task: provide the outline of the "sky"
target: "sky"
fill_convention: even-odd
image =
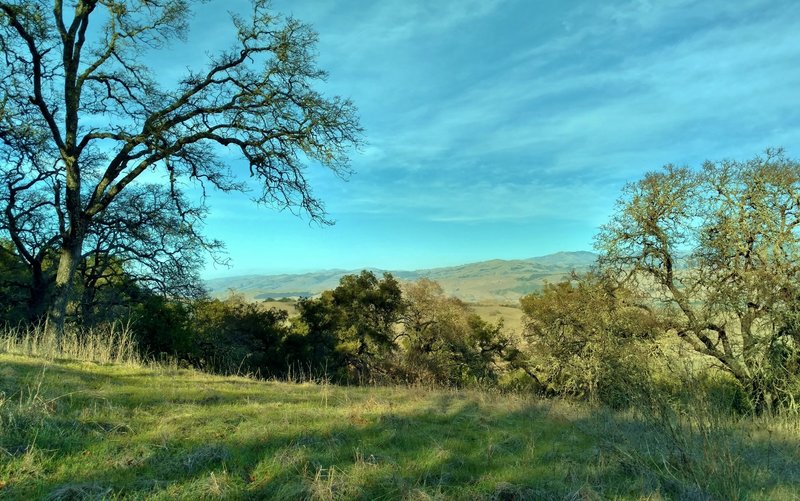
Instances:
[[[273,0],[274,9],[311,25],[319,35],[318,63],[330,76],[316,87],[327,95],[351,98],[358,107],[366,146],[350,155],[354,174],[345,181],[314,164],[307,171],[314,193],[323,199],[334,226],[321,226],[292,214],[254,206],[247,195],[210,194],[206,234],[225,241],[232,267],[206,266],[204,278],[257,273],[290,273],[329,269],[381,268],[405,271],[493,259],[520,259],[561,251],[592,250],[593,236],[610,215],[623,186],[666,164],[698,166],[705,160],[750,159],[768,147],[784,147],[790,157],[800,158],[800,1],[575,0]],[[247,1],[213,1],[197,6],[187,44],[172,48],[172,58],[201,61],[204,54],[226,45],[233,31],[222,11],[247,8]]]

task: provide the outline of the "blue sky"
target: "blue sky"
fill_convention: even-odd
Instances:
[[[351,98],[358,105],[367,145],[351,157],[355,174],[346,182],[310,165],[308,175],[336,224],[323,228],[291,214],[253,206],[246,196],[212,194],[206,233],[226,242],[233,268],[207,267],[204,277],[367,267],[410,270],[498,258],[524,258],[564,250],[590,250],[597,227],[606,221],[623,184],[667,163],[697,165],[706,159],[749,158],[771,146],[782,146],[796,159],[800,151],[800,1],[688,1],[378,0],[274,0],[274,9],[311,24],[319,34],[319,64],[330,73],[323,92]],[[205,52],[224,44],[231,31],[220,12],[247,2],[212,1],[197,8],[189,43],[174,49],[173,56],[200,61]]]

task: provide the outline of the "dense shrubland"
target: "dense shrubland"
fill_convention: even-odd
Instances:
[[[298,314],[290,318],[286,310],[266,307],[261,303],[248,301],[236,294],[224,299],[167,297],[145,288],[124,276],[98,283],[91,297],[74,303],[72,310],[75,329],[91,329],[121,319],[128,324],[143,356],[155,359],[173,359],[214,372],[227,374],[234,373],[283,378],[303,375],[353,383],[398,382],[458,386],[495,384],[505,369],[505,357],[515,346],[500,324],[491,324],[482,319],[460,300],[446,296],[437,283],[427,280],[402,285],[389,274],[379,277],[365,270],[362,274],[343,277],[338,287],[315,298],[301,298],[296,305]],[[23,324],[26,318],[25,304],[18,302],[16,309],[8,306],[3,319],[8,327]],[[1,292],[8,297],[24,295],[24,288],[7,282]]]

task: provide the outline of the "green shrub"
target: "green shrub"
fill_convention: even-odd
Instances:
[[[631,305],[632,298],[628,291],[610,288],[607,282],[593,274],[548,286],[541,292],[531,294],[521,299],[526,325],[525,334],[528,341],[529,365],[528,372],[549,392],[604,403],[613,407],[626,407],[641,391],[646,391],[651,378],[648,361],[648,353],[652,346],[651,341],[657,331],[657,319],[650,310]]]

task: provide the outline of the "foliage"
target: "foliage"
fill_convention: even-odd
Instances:
[[[383,278],[379,280],[371,271],[363,271],[358,275],[347,275],[342,278],[338,287],[333,290],[330,299],[339,323],[338,350],[345,353],[346,363],[360,374],[367,375],[375,368],[374,361],[386,356],[393,348],[395,337],[394,326],[399,320],[405,306],[399,284],[390,273],[384,273]]]
[[[447,297],[439,284],[428,279],[422,279],[405,286],[407,305],[403,321],[402,357],[400,362],[405,380],[420,381],[449,386],[463,386],[477,383],[496,384],[498,375],[504,368],[501,364],[505,357],[512,349],[512,340],[503,333],[502,323],[492,325],[483,320],[458,298]]]
[[[82,290],[87,284],[78,285],[85,299],[76,315],[85,328],[100,327],[119,319],[127,320],[143,356],[159,359],[174,358],[213,372],[258,374],[264,377],[295,377],[301,373],[353,382],[413,382],[452,386],[495,385],[508,368],[509,357],[517,353],[515,340],[505,333],[502,323],[492,324],[483,320],[466,304],[454,298],[448,298],[435,282],[425,280],[405,286],[405,291],[389,273],[380,278],[368,271],[343,277],[338,287],[315,298],[303,298],[297,302],[297,316],[290,318],[288,311],[246,301],[242,296],[231,296],[224,300],[205,298],[172,298],[142,287],[136,277],[125,272],[124,264],[110,258],[104,266],[110,270],[92,285],[91,293]]]
[[[324,291],[319,298],[301,298],[297,304],[298,316],[292,326],[292,333],[287,339],[287,348],[292,355],[292,361],[294,365],[315,371],[336,373],[340,367],[344,366],[343,354],[337,350],[339,321],[332,303],[331,291]]]
[[[395,348],[397,334],[395,328],[405,307],[400,286],[391,274],[385,273],[380,280],[370,271],[365,270],[358,275],[346,275],[340,279],[340,284],[334,290],[323,293],[319,299],[301,301],[299,306],[300,316],[307,329],[306,336],[312,347],[314,358],[305,362],[320,368],[320,364],[341,370],[340,376],[353,378],[358,381],[369,381],[385,373],[386,363]]]
[[[172,357],[187,360],[195,360],[196,337],[192,328],[192,305],[184,301],[170,300],[161,296],[148,294],[140,298],[131,306],[132,330],[136,335],[139,348],[144,356],[158,359]]]
[[[601,264],[616,279],[648,296],[649,302],[664,304],[675,311],[670,329],[678,338],[734,376],[750,394],[758,411],[793,402],[796,396],[790,389],[799,375],[797,371],[798,344],[790,318],[798,308],[800,293],[800,219],[800,164],[777,151],[768,151],[766,155],[744,162],[733,161],[707,162],[700,171],[666,165],[662,171],[649,173],[641,180],[626,187],[610,222],[604,226],[597,240],[597,247],[602,251]]]
[[[634,298],[630,291],[614,287],[599,275],[587,274],[568,281],[547,285],[542,292],[531,294],[520,299],[526,322],[525,334],[527,339],[532,375],[550,392],[598,401],[617,407],[625,407],[646,388],[649,370],[647,356],[652,347],[651,341],[659,331],[659,320],[651,310],[631,305]]]
[[[191,326],[194,361],[196,365],[217,372],[230,374],[235,373],[258,374],[264,377],[285,374],[289,363],[283,356],[283,341],[289,335],[287,311],[273,308],[263,310],[258,303],[251,303],[238,296],[232,296],[225,300],[201,300],[192,307]]]
[[[324,292],[319,298],[301,300],[298,305],[299,320],[294,327],[295,333],[286,339],[288,351],[299,366],[324,369],[344,380],[363,382],[378,381],[412,382],[451,386],[490,385],[496,383],[499,375],[506,369],[506,356],[514,351],[513,340],[504,333],[502,324],[493,325],[484,321],[459,299],[446,297],[438,283],[425,279],[402,286],[388,273],[379,280],[372,272],[364,271],[357,275],[344,276],[336,289]]]
[[[27,291],[28,284],[26,268],[20,261],[13,250],[13,245],[9,242],[0,240],[0,323],[17,324],[27,319],[29,311],[26,307],[28,298]]]

